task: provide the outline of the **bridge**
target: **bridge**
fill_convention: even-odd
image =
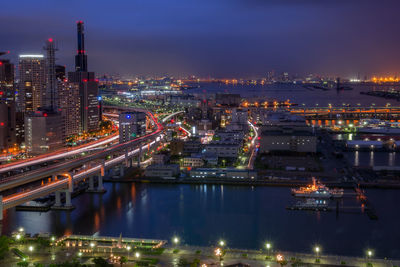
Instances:
[[[96,153],[91,154],[87,156],[57,164],[19,175],[10,177],[0,182],[0,192],[11,189],[37,181],[44,179],[49,178],[49,182],[37,188],[29,189],[28,191],[15,193],[7,196],[0,196],[0,221],[3,217],[3,210],[11,208],[31,200],[48,195],[55,192],[55,206],[67,209],[73,208],[71,202],[71,194],[74,189],[74,183],[87,179],[89,179],[89,191],[94,192],[104,192],[103,184],[103,180],[106,170],[118,165],[120,166],[120,173],[123,173],[124,167],[132,166],[132,160],[134,156],[138,156],[138,165],[140,165],[140,159],[142,155],[142,150],[155,145],[162,139],[163,126],[154,117],[152,113],[146,110],[141,110],[141,112],[145,112],[151,119],[156,127],[156,130],[148,134],[121,144],[114,145]],[[162,122],[167,121],[174,116],[183,112],[179,111],[169,115],[162,120]],[[66,202],[64,207],[61,202],[61,193],[65,193],[65,198]],[[94,181],[96,174],[98,181],[97,188],[94,188]],[[80,170],[76,173],[70,170]],[[111,155],[111,159],[105,159]],[[117,109],[119,107],[112,107]]]

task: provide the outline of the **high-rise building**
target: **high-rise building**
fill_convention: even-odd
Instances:
[[[27,152],[31,155],[35,155],[49,152],[61,148],[63,145],[63,131],[64,133],[63,124],[60,114],[50,110],[48,111],[36,111],[31,113],[25,117],[25,143]]]
[[[5,59],[0,59],[0,98],[3,100],[15,100],[14,79],[14,64],[10,63],[10,61]]]
[[[119,139],[120,143],[123,143],[136,138],[145,134],[146,132],[146,114],[141,112],[124,112],[119,114]]]
[[[68,78],[69,82],[76,83],[79,85],[81,112],[80,111],[81,126],[81,130],[87,132],[97,130],[99,126],[100,116],[100,111],[99,113],[100,106],[98,100],[98,83],[95,77],[94,72],[87,72],[87,59],[86,52],[84,46],[84,29],[83,22],[79,21],[77,24],[78,40],[78,49],[77,54],[75,58],[75,72],[68,72]]]
[[[0,150],[3,151],[12,148],[16,145],[16,130],[15,105],[14,77],[14,65],[8,60],[0,59]],[[1,55],[5,53],[0,53]]]
[[[88,71],[87,66],[87,57],[85,49],[84,30],[84,25],[83,21],[78,21],[77,24],[77,42],[78,40],[77,54],[75,57],[75,71],[78,72],[86,72]]]
[[[55,67],[57,81],[58,80],[64,81],[66,78],[66,67],[61,65],[56,65]]]
[[[45,103],[46,91],[46,63],[43,55],[19,55],[19,97],[18,102],[19,109],[25,112],[31,112],[35,111]]]
[[[43,48],[46,52],[46,82],[45,103],[42,105],[51,110],[57,110],[57,100],[58,96],[57,85],[56,71],[55,58],[55,53],[57,50],[55,47],[54,41],[51,37],[46,42],[46,46]]]
[[[80,106],[81,106],[80,102],[79,83],[73,83],[65,82],[60,80],[58,81],[59,95],[58,99],[59,101],[58,106],[63,118],[64,124],[65,133],[65,137],[77,134],[80,132],[81,115]]]

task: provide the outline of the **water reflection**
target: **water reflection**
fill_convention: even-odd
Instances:
[[[359,165],[359,151],[355,151],[354,156],[354,166],[358,167]]]
[[[371,151],[370,153],[370,157],[369,166],[372,167],[374,166],[374,151]]]

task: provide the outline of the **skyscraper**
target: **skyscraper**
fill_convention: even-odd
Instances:
[[[43,55],[37,54],[39,55],[19,55],[19,100],[18,98],[19,109],[25,112],[31,112],[35,111],[40,107],[42,107],[45,101],[46,93],[46,63]]]
[[[46,52],[46,94],[45,103],[42,104],[47,108],[51,110],[57,110],[57,99],[58,95],[57,88],[56,69],[55,60],[55,53],[57,50],[55,47],[54,40],[50,37],[46,42],[46,47],[45,45],[44,49]]]
[[[59,101],[58,106],[61,111],[64,123],[65,133],[65,137],[66,137],[80,133],[81,118],[80,105],[81,107],[80,98],[79,87],[79,83],[70,83],[62,80],[58,80],[59,95],[58,99]]]
[[[78,72],[87,72],[87,59],[84,42],[84,26],[83,21],[78,21],[77,24],[77,42],[78,40],[77,54],[75,57],[75,71]]]
[[[88,132],[92,131],[97,130],[99,126],[100,116],[98,98],[98,82],[96,81],[94,72],[87,72],[87,59],[86,52],[84,46],[84,29],[83,22],[79,21],[77,24],[78,40],[78,47],[77,54],[75,57],[75,72],[68,72],[68,81],[79,84],[80,105],[81,105],[80,111],[81,126],[81,130]]]
[[[16,121],[15,114],[15,101],[14,78],[14,65],[8,60],[0,59],[0,151],[6,150],[12,148],[16,145],[16,129],[15,125]],[[1,55],[6,53],[0,53]]]

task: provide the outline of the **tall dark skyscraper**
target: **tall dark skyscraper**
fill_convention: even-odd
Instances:
[[[86,52],[84,46],[85,41],[84,38],[84,29],[82,21],[78,21],[77,26],[77,30],[78,36],[77,40],[78,46],[78,53],[75,57],[75,72],[68,72],[68,78],[69,82],[75,83],[79,84],[80,106],[80,115],[81,125],[80,130],[87,132],[94,131],[98,129],[100,118],[100,107],[98,99],[98,82],[96,81],[94,72],[87,72],[87,59]]]
[[[46,46],[44,48],[46,52],[47,55],[46,60],[46,97],[44,105],[49,109],[52,110],[57,110],[57,99],[58,95],[57,84],[56,72],[55,57],[55,51],[56,53],[57,49],[55,46],[53,38],[49,38],[46,42]]]
[[[14,78],[14,65],[9,60],[5,59],[0,59],[0,151],[6,150],[11,148],[15,145],[16,139],[15,122],[16,124],[15,111],[15,101]],[[0,52],[0,56],[8,53]]]
[[[83,21],[78,21],[77,24],[77,42],[78,40],[77,54],[75,57],[75,71],[80,72],[87,72],[87,58],[85,49],[84,30],[84,25]]]

